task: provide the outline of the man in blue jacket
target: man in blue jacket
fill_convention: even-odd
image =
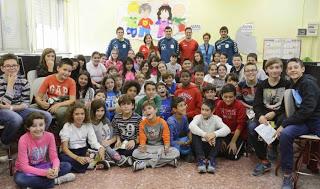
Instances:
[[[131,45],[129,40],[123,37],[124,35],[124,30],[122,27],[118,27],[116,30],[117,38],[112,39],[108,46],[106,53],[106,58],[109,59],[109,57],[111,54],[112,49],[118,49],[119,51],[119,59],[122,61],[126,60],[127,56],[128,56],[128,52],[131,48]]]
[[[160,40],[159,39],[158,46],[161,57],[161,61],[162,60],[166,63],[170,62],[170,55],[174,53],[178,55],[179,53],[179,46],[177,41],[171,36],[172,34],[172,28],[169,26],[168,25],[165,29],[165,37]]]
[[[231,39],[228,35],[228,28],[225,26],[221,26],[219,34],[220,32],[221,37],[217,42],[216,40],[215,47],[216,51],[218,51],[222,53],[224,52],[225,53],[228,55],[228,61],[227,59],[228,64],[233,66],[232,62],[232,58],[234,54],[238,53],[237,43]]]

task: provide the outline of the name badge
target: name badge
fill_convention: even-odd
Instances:
[[[227,44],[226,43],[225,48],[229,48],[229,44]]]
[[[174,45],[172,43],[170,46],[171,49],[174,49]]]
[[[121,45],[124,47],[122,48],[126,48],[126,44]]]

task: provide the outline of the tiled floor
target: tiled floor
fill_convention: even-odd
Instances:
[[[191,189],[205,188],[224,189],[277,189],[281,187],[282,180],[281,176],[276,177],[273,170],[265,175],[260,177],[251,176],[251,172],[255,164],[256,159],[252,157],[243,157],[238,161],[231,161],[223,159],[218,159],[218,166],[217,173],[213,175],[209,174],[200,175],[196,171],[196,165],[182,162],[177,169],[169,166],[155,169],[148,169],[133,173],[130,168],[122,168],[114,167],[107,171],[88,171],[84,174],[77,174],[76,181],[58,186],[56,188],[74,189],[78,188],[85,189],[115,189],[119,188],[124,189],[141,188],[150,189],[162,188],[171,189],[180,189],[184,188]],[[302,176],[299,182],[299,189],[320,189],[320,175],[310,177]],[[16,188],[12,177],[8,176],[8,171],[4,170],[6,164],[0,164],[0,189],[7,189]]]

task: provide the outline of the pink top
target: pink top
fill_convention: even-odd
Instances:
[[[105,64],[106,69],[107,69],[108,71],[109,67],[114,66],[117,68],[118,72],[122,72],[123,63],[119,60],[114,62],[115,61],[109,60],[107,60]]]
[[[130,71],[128,71],[125,75],[125,81],[135,80],[135,76],[134,72]]]
[[[58,158],[54,136],[53,134],[48,132],[44,132],[44,135],[39,139],[34,139],[30,133],[31,132],[27,132],[19,139],[18,148],[18,153],[16,163],[16,170],[26,173],[29,173],[40,176],[46,176],[47,170],[34,167],[40,163],[51,162],[52,164],[52,168],[58,168],[60,164],[60,160]],[[47,158],[49,153],[49,161]]]

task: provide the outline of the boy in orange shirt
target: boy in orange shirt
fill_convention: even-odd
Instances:
[[[143,112],[146,118],[142,120],[139,125],[139,148],[134,150],[132,155],[136,160],[133,164],[133,171],[144,169],[147,167],[153,167],[151,168],[160,167],[169,164],[174,165],[172,166],[177,167],[177,159],[180,155],[179,151],[175,148],[170,146],[170,131],[166,121],[161,118],[156,116],[157,109],[155,103],[152,101],[147,101],[143,103]]]

